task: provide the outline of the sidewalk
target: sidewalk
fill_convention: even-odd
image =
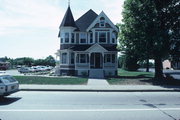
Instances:
[[[108,86],[110,84],[106,81],[108,80],[102,79],[95,79],[89,78],[88,80],[88,84],[86,85],[91,86]]]
[[[143,85],[104,85],[106,86],[98,85],[94,85],[96,86],[90,85],[20,85],[20,90],[23,91],[73,91],[96,92],[129,92],[167,92],[165,91],[174,92],[179,91],[180,93],[180,86],[161,86]]]

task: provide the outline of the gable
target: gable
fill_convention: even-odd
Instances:
[[[102,46],[98,44],[94,44],[94,45],[87,49],[86,52],[91,52],[89,53],[96,52],[109,52],[107,50],[102,47]]]
[[[106,19],[105,20],[105,27],[110,28],[114,29],[114,31],[118,32],[118,29],[106,15],[103,11],[97,16],[97,17],[90,25],[87,29],[87,32],[93,28],[94,27],[99,27],[101,17],[102,18]],[[100,27],[103,28],[104,28],[104,27]]]

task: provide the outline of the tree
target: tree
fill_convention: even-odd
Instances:
[[[56,64],[56,62],[53,56],[49,55],[51,56],[46,57],[45,61],[47,65],[51,66],[55,66]]]
[[[172,4],[171,0],[126,0],[124,5],[123,18],[123,24],[121,25],[120,42],[120,46],[121,50],[125,51],[125,55],[126,54],[130,53],[126,51],[131,51],[133,52],[135,56],[139,56],[139,60],[147,59],[147,62],[149,58],[151,58],[155,59],[155,78],[159,79],[163,78],[162,65],[162,58],[163,58],[168,55],[169,49],[170,40],[169,29],[170,31],[169,25],[168,25],[170,21],[169,18],[169,13],[170,11],[168,6]],[[178,0],[173,0],[176,1]]]
[[[21,65],[32,66],[34,62],[34,59],[32,58],[26,57],[22,57],[24,58],[16,58],[15,60],[11,60],[13,63],[13,65]],[[12,64],[12,63],[11,62],[11,64]]]

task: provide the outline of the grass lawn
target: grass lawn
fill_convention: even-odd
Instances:
[[[77,77],[79,78],[72,77],[68,78],[56,77],[48,77],[32,76],[14,76],[14,78],[16,78],[19,82],[19,84],[35,84],[50,85],[80,85],[87,84],[88,78],[81,78]]]
[[[114,78],[108,78],[108,80],[106,80],[110,83],[108,84],[117,85],[130,85],[128,84],[134,85],[132,84],[137,85],[144,85],[153,84],[151,83],[153,76],[154,78],[154,73],[150,72],[139,72],[127,71],[122,69],[118,69],[118,77]]]
[[[137,72],[131,71],[127,71],[122,69],[118,69],[118,76],[125,77],[154,77],[154,73],[150,72],[141,72],[135,71]]]

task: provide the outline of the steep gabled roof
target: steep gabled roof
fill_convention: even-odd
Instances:
[[[71,11],[70,6],[69,6],[67,10],[61,23],[60,27],[76,27],[76,25]]]
[[[96,18],[98,16],[94,11],[90,9],[88,12],[87,12],[77,20],[75,21],[77,22],[75,22],[80,31],[85,32],[86,30],[92,23]]]

